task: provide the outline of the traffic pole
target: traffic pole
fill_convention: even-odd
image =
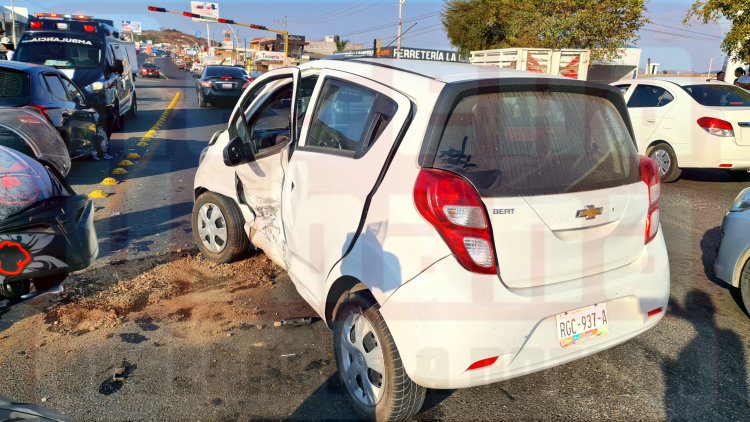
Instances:
[[[401,47],[402,25],[402,15],[403,7],[405,0],[400,0],[399,3],[399,12],[398,27],[397,42],[396,57],[398,60],[401,56]]]

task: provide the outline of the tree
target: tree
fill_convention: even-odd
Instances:
[[[694,18],[704,24],[716,21],[721,18],[727,19],[731,24],[731,28],[724,38],[721,47],[724,52],[731,56],[734,60],[746,62],[750,61],[750,0],[708,0],[706,1],[698,0],[690,8],[684,19],[684,24],[689,26],[689,21]]]
[[[649,21],[644,15],[645,9],[644,0],[563,0],[557,1],[541,0],[447,0],[442,13],[442,22],[453,45],[464,51],[511,47],[564,48],[592,49],[592,58],[597,59],[615,56],[619,49],[638,40],[637,31]]]
[[[337,40],[339,41],[335,41],[336,45],[336,52],[340,52],[344,51],[347,47],[347,44],[349,44],[349,41],[347,40]]]

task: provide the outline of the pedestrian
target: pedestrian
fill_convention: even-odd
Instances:
[[[734,85],[738,86],[744,89],[750,89],[750,77],[746,75],[744,70],[741,66],[735,69],[735,78]]]
[[[723,71],[718,71],[716,77],[717,81],[721,81],[724,82],[725,80],[725,72]]]
[[[2,29],[0,29],[0,45],[2,48],[0,55],[3,51],[5,54],[5,60],[11,60],[14,52],[14,46],[10,38],[5,35],[5,31]]]

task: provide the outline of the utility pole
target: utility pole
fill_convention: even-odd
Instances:
[[[401,56],[401,47],[402,25],[402,15],[403,7],[405,0],[399,0],[399,12],[398,27],[397,42],[396,57],[398,60]]]
[[[208,55],[211,56],[211,42],[210,29],[210,25],[207,21],[206,25],[207,27],[207,37],[208,51]]]
[[[11,4],[12,24],[12,40],[14,48],[15,48],[16,42],[16,17],[15,13],[14,0],[11,0]]]

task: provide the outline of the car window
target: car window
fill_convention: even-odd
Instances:
[[[633,183],[639,180],[637,152],[624,120],[610,100],[596,96],[568,92],[523,91],[469,95],[460,100],[451,113],[440,142],[434,166],[463,175],[475,185],[482,196],[493,197],[547,195],[602,189]]]
[[[616,85],[616,86],[620,91],[623,95],[627,92],[631,85],[629,84],[623,84],[619,85]]]
[[[260,153],[264,150],[285,143],[291,139],[290,122],[293,88],[293,84],[289,83],[277,90],[268,98],[264,102],[253,116],[249,124],[249,129],[248,133],[250,142],[254,143],[256,153]]]
[[[27,74],[7,69],[0,69],[0,106],[14,106],[26,104],[30,96],[30,79]]]
[[[305,143],[305,147],[314,147],[363,154],[386,126],[396,112],[397,106],[394,101],[367,88],[347,82],[335,79],[327,79],[324,83],[317,101],[314,113]]]
[[[68,96],[67,92],[63,86],[61,81],[57,75],[53,74],[45,74],[44,77],[50,92],[57,98],[64,101],[68,101]]]
[[[683,89],[690,94],[691,97],[700,104],[706,106],[735,107],[746,107],[750,106],[750,92],[738,87],[726,84],[705,84],[699,85],[684,86]]]
[[[59,77],[66,91],[68,99],[72,101],[78,102],[82,104],[83,102],[83,95],[77,88],[73,83],[64,77]]]
[[[635,89],[628,102],[627,106],[631,108],[660,107],[664,106],[670,103],[674,98],[667,90],[661,87],[651,85],[639,84]]]

